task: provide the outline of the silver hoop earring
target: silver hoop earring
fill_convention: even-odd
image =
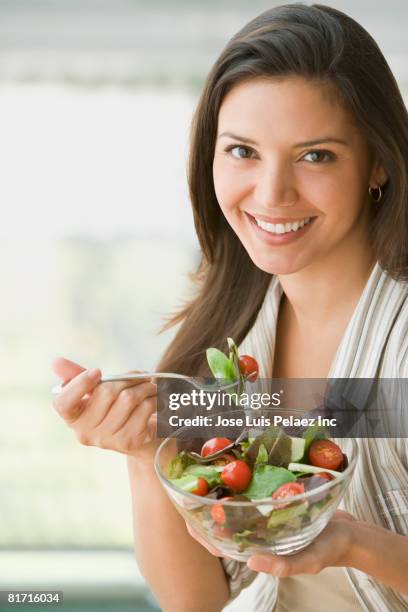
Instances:
[[[379,186],[375,188],[371,187],[369,187],[369,194],[371,198],[374,203],[378,203],[382,198],[382,191],[380,186]]]

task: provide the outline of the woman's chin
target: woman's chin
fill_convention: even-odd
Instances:
[[[300,262],[296,262],[282,259],[268,258],[261,257],[257,256],[253,256],[250,252],[249,254],[252,260],[255,265],[266,273],[276,275],[289,275],[299,271],[300,269],[304,267]]]

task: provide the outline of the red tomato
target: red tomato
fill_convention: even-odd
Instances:
[[[343,463],[343,453],[339,446],[333,442],[328,440],[318,440],[313,442],[309,450],[309,460],[312,465],[327,469],[335,470]]]
[[[277,500],[290,498],[297,495],[304,493],[304,483],[293,482],[289,482],[280,486],[272,495],[272,499]]]
[[[209,489],[207,481],[202,477],[198,477],[197,481],[197,485],[195,489],[191,491],[193,494],[201,496],[205,496],[208,492]]]
[[[213,438],[205,442],[201,450],[201,457],[205,457],[221,450],[232,443],[232,441],[228,439],[224,438]]]
[[[225,523],[226,519],[225,511],[221,502],[220,504],[215,504],[211,509],[211,515],[213,519],[214,522],[221,525]],[[226,497],[222,499],[225,501],[231,500],[234,498],[232,497]]]
[[[259,372],[259,367],[257,361],[252,357],[248,355],[242,355],[239,359],[238,363],[241,374],[245,377],[248,381],[253,382],[258,378]]]
[[[314,475],[316,476],[330,481],[331,480],[334,478],[332,475],[326,472],[321,472]]]
[[[241,460],[236,460],[227,464],[221,474],[221,479],[224,484],[238,492],[240,492],[246,489],[252,477],[252,472],[248,464]]]

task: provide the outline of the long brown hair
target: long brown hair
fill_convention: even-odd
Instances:
[[[239,82],[257,77],[300,76],[325,84],[331,84],[343,103],[354,115],[371,149],[383,163],[388,179],[381,202],[373,206],[372,224],[370,233],[373,251],[377,260],[394,278],[408,278],[408,115],[396,81],[376,42],[357,22],[338,10],[320,5],[289,4],[266,11],[250,22],[231,39],[208,75],[192,124],[189,164],[189,187],[196,229],[201,249],[201,262],[195,276],[198,286],[196,297],[168,322],[164,328],[180,323],[177,333],[158,365],[159,369],[195,374],[208,374],[205,365],[205,349],[210,346],[225,348],[225,338],[231,335],[239,344],[253,325],[272,276],[256,267],[223,216],[215,195],[212,171],[219,109],[226,94]]]

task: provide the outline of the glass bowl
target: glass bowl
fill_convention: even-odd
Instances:
[[[337,508],[351,480],[358,457],[358,446],[355,440],[350,438],[336,440],[348,458],[348,465],[341,475],[315,488],[285,499],[283,505],[282,500],[265,499],[250,501],[227,501],[199,496],[181,490],[167,479],[168,468],[172,459],[178,452],[177,443],[178,439],[185,441],[188,436],[188,427],[179,428],[174,437],[165,439],[158,448],[155,458],[155,467],[158,477],[175,507],[189,525],[195,529],[206,542],[215,547],[227,556],[240,561],[245,561],[255,554],[271,553],[281,555],[293,554],[308,546],[324,529]],[[266,411],[261,410],[251,411],[258,416]],[[256,427],[257,433],[267,428]],[[239,413],[229,412],[229,416]],[[294,435],[292,427],[290,434]]]

